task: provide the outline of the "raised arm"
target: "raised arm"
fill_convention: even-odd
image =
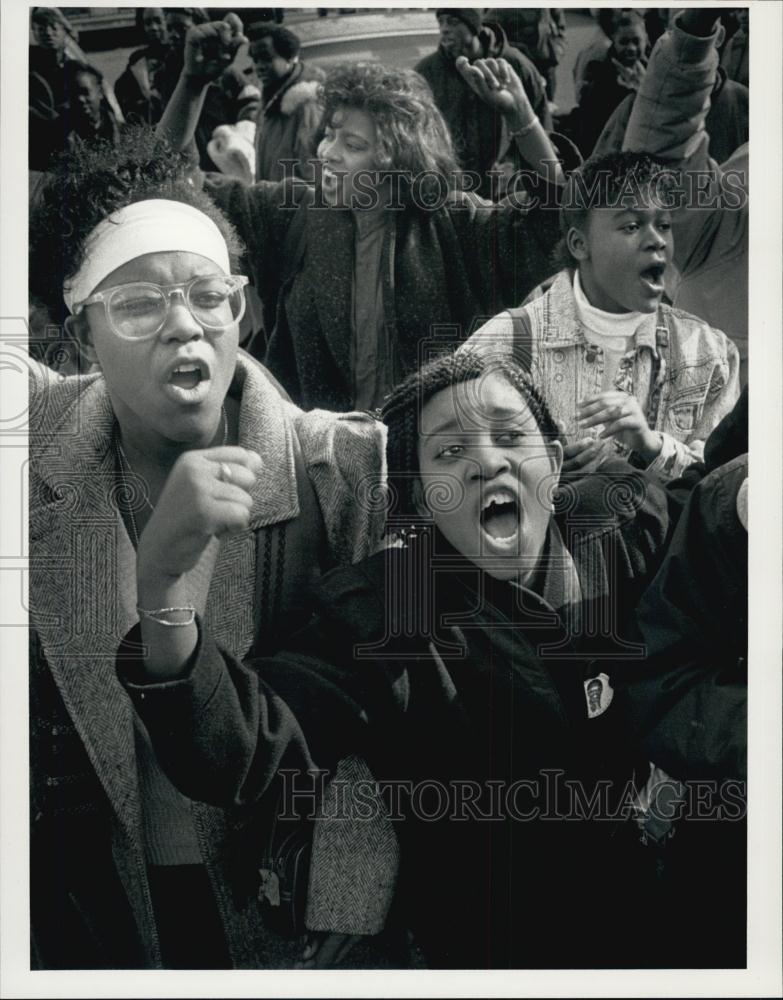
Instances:
[[[200,117],[208,84],[217,79],[233,61],[240,46],[247,41],[242,32],[242,23],[236,14],[228,13],[224,20],[192,27],[188,32],[186,38],[183,69],[171,98],[157,127],[159,132],[164,133],[178,150],[188,146],[192,140]]]
[[[718,30],[717,13],[714,9],[690,9],[678,15],[671,30],[661,37],[652,52],[645,77],[638,91],[625,136],[624,149],[641,150],[668,160],[680,162],[687,161],[689,166],[707,166],[709,138],[704,125],[718,68],[718,55],[715,45]]]
[[[484,102],[502,114],[510,137],[515,141],[520,154],[528,164],[542,176],[557,184],[564,180],[558,156],[547,132],[535,112],[519,76],[507,60],[500,58],[479,59],[472,64],[462,55],[456,62],[456,67],[469,85]]]
[[[148,676],[165,682],[183,676],[197,643],[196,610],[205,603],[211,579],[197,568],[207,550],[216,547],[223,536],[247,530],[252,504],[251,489],[261,468],[261,461],[257,454],[242,447],[226,446],[185,452],[174,464],[154,511],[141,534],[137,555],[137,606],[140,619],[140,639],[145,648],[143,667]]]

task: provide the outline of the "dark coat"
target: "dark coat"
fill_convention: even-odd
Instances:
[[[491,808],[492,781],[505,791],[515,782],[526,782],[511,809],[549,811],[549,817],[576,816],[578,793],[590,797],[602,780],[610,813],[632,784],[635,764],[619,700],[588,721],[585,681],[595,675],[594,656],[632,656],[621,629],[657,563],[668,525],[663,491],[621,462],[571,489],[550,536],[551,569],[540,582],[543,596],[490,579],[447,547],[441,537],[382,552],[356,566],[327,575],[319,586],[319,617],[281,653],[248,666],[220,652],[203,631],[187,678],[163,685],[140,684],[130,649],[120,663],[121,675],[172,778],[187,794],[218,803],[248,803],[263,795],[283,759],[296,768],[305,744],[312,760],[325,769],[353,746],[366,755],[376,778],[401,794],[388,802],[403,847],[401,897],[431,965],[463,967],[616,964],[618,947],[629,962],[618,896],[631,854],[624,823],[527,821],[506,806],[497,822],[458,822],[452,819],[458,789],[476,788],[467,818]],[[437,805],[438,788],[448,797],[446,813],[425,819],[422,813]],[[281,704],[287,707],[298,728],[277,727]],[[566,596],[576,577],[582,600],[568,609]],[[597,636],[593,627],[600,620],[613,626]],[[412,596],[408,580],[424,581]]]
[[[428,82],[437,105],[450,129],[460,163],[464,169],[479,174],[483,180],[477,192],[486,198],[490,195],[491,186],[486,174],[497,160],[504,147],[505,133],[502,114],[489,107],[475,94],[455,67],[455,61],[439,47],[435,52],[420,61],[414,68]],[[498,23],[484,26],[479,37],[482,45],[482,58],[505,58],[519,75],[531,105],[545,129],[551,129],[552,123],[548,107],[543,78],[532,61],[528,57],[508,43],[505,32]]]
[[[696,485],[680,517],[661,569],[645,594],[636,615],[639,633],[649,652],[646,661],[625,673],[635,725],[652,759],[669,774],[680,779],[746,779],[747,764],[747,695],[748,535],[738,514],[737,495],[748,474],[748,455],[741,455],[710,473]]]
[[[744,968],[747,962],[746,797],[747,763],[748,534],[740,515],[744,505],[737,499],[748,472],[747,455],[741,455],[708,474],[694,489],[681,516],[661,568],[641,601],[636,618],[640,637],[647,646],[648,658],[640,663],[629,663],[621,678],[632,724],[651,760],[674,778],[686,782],[683,815],[677,818],[673,837],[661,851],[662,874],[649,908],[658,929],[659,950],[669,966]]]
[[[154,125],[160,120],[165,106],[163,91],[167,88],[164,81],[166,48],[156,49],[148,46],[130,53],[127,66],[114,85],[115,95],[126,119],[130,124],[143,123]]]
[[[557,190],[543,189],[539,196],[551,207],[522,208],[510,201],[492,205],[471,194],[451,193],[442,208],[429,212],[410,207],[395,213],[387,230],[382,260],[384,310],[397,380],[418,367],[429,352],[453,349],[497,312],[520,301],[552,272],[551,253],[559,237]],[[298,182],[244,184],[210,176],[204,185],[238,231],[247,248],[245,265],[265,305],[267,320],[274,316],[265,362],[299,406],[344,411],[354,407],[350,361],[355,234],[351,211],[319,205],[318,191]]]
[[[588,63],[584,76],[584,82],[578,107],[571,112],[571,135],[585,159],[590,156],[607,121],[617,107],[632,92],[618,82],[618,72],[612,61],[617,57],[615,49],[611,47],[602,58]]]
[[[237,120],[248,119],[255,122],[256,180],[277,181],[293,176],[312,182],[314,174],[309,162],[315,156],[318,143],[322,134],[321,123],[324,112],[318,101],[319,88],[326,74],[318,67],[299,62],[279,87],[271,95],[265,91],[262,96],[246,102]],[[294,161],[285,164],[281,161]]]

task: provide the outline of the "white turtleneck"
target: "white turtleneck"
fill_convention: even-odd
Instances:
[[[633,340],[637,329],[647,314],[640,312],[612,313],[597,308],[588,301],[581,284],[578,269],[574,274],[573,289],[577,315],[587,330],[589,342],[603,349],[604,355],[603,391],[614,388],[615,378],[621,360],[624,354],[633,347]]]

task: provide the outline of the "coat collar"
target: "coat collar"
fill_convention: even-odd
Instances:
[[[102,785],[125,830],[139,832],[139,812],[133,710],[115,672],[116,649],[136,621],[135,553],[117,508],[118,490],[112,441],[115,419],[103,377],[93,375],[59,384],[50,378],[31,420],[36,429],[31,433],[30,570],[30,618],[39,635],[48,664]],[[240,443],[259,452],[265,471],[254,489],[251,528],[294,518],[299,510],[291,417],[297,412],[264,377],[260,365],[240,354],[232,390],[240,393]],[[242,598],[223,610],[226,621],[215,623],[244,638],[248,627],[252,628],[252,606]],[[234,536],[221,547],[221,563],[253,560],[255,537]]]
[[[262,459],[264,472],[254,485],[250,527],[256,528],[293,518],[299,513],[291,417],[296,412],[294,406],[282,400],[279,393],[264,376],[262,368],[247,354],[240,352],[229,394],[240,399],[239,444],[257,452]],[[96,475],[113,477],[114,471],[113,435],[116,421],[104,379],[101,375],[80,376],[84,385],[83,391],[76,393],[58,418],[33,435],[32,446],[36,474],[51,487],[62,487],[63,476],[75,473],[83,490],[74,499],[74,512],[87,517],[95,502],[95,491],[89,484]]]
[[[559,273],[547,293],[544,317],[543,333],[540,343],[542,349],[555,350],[578,345],[587,345],[589,341],[589,333],[577,313],[573,289],[573,271],[567,268]],[[634,338],[636,350],[643,347],[649,348],[656,356],[660,347],[668,343],[668,329],[660,306],[656,311],[646,316],[637,329]]]
[[[249,526],[254,529],[294,518],[299,512],[299,507],[293,437],[294,432],[292,418],[298,412],[293,405],[282,400],[279,392],[266,378],[260,365],[244,352],[240,352],[235,376],[230,392],[241,399],[240,410],[239,445],[256,451],[263,463],[263,473],[258,479],[251,493],[253,501]]]

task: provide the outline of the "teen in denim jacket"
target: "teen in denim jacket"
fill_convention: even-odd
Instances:
[[[472,336],[467,344],[486,352],[510,355],[531,371],[566,439],[564,472],[587,471],[620,454],[665,482],[680,475],[689,465],[702,458],[705,439],[736,402],[739,390],[737,350],[724,334],[692,315],[662,303],[665,272],[673,253],[670,212],[665,208],[674,192],[661,164],[642,154],[623,153],[592,159],[571,177],[564,194],[561,226],[571,265],[558,274],[546,292],[519,309],[499,314]]]

